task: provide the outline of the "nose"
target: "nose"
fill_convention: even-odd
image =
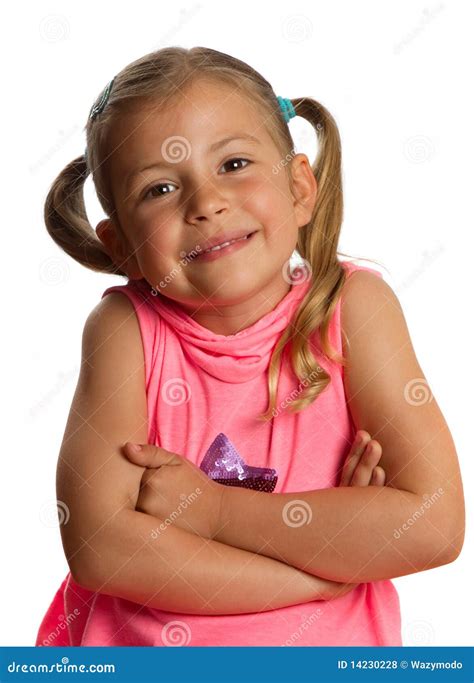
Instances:
[[[188,202],[185,219],[191,223],[198,221],[201,222],[207,219],[211,219],[215,214],[219,215],[228,209],[229,204],[227,199],[218,191],[213,184],[209,182],[202,185],[194,191]]]

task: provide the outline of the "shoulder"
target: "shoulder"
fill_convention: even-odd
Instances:
[[[344,377],[348,399],[354,401],[354,406],[358,406],[361,395],[366,399],[379,399],[389,391],[389,386],[401,388],[411,380],[422,377],[422,371],[418,363],[412,344],[406,320],[399,299],[388,283],[374,273],[366,271],[356,271],[351,274],[344,284],[341,293],[341,331],[343,355],[347,362]]]
[[[127,362],[138,364],[144,362],[140,329],[134,305],[128,297],[119,291],[108,294],[102,298],[89,314],[85,322],[82,336],[83,358],[88,359],[93,366],[92,359],[96,357],[109,363],[115,362],[122,357],[121,367],[124,366],[123,359],[125,355]]]
[[[373,327],[379,325],[381,320],[388,321],[400,328],[400,332],[407,328],[401,305],[397,296],[391,287],[379,274],[365,270],[359,270],[354,272],[349,272],[347,276],[341,291],[341,329],[344,333],[343,338],[358,332],[363,324],[367,331],[367,326]]]

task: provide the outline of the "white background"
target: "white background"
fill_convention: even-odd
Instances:
[[[108,286],[125,282],[122,278],[91,272],[61,252],[47,235],[42,216],[45,196],[58,171],[84,150],[86,119],[94,100],[113,75],[143,54],[167,45],[206,46],[232,54],[257,68],[283,97],[311,96],[324,104],[336,119],[342,139],[345,207],[340,251],[381,262],[383,275],[401,301],[419,362],[454,437],[463,475],[468,521],[466,541],[460,558],[450,565],[393,580],[401,598],[404,645],[473,645],[467,604],[472,600],[472,535],[469,523],[472,495],[472,336],[472,272],[473,190],[472,5],[468,2],[320,2],[178,2],[135,2],[35,2],[10,4],[1,21],[3,198],[2,239],[3,310],[2,355],[3,480],[2,493],[2,645],[33,645],[41,619],[67,571],[58,526],[49,525],[54,504],[56,462],[79,370],[82,329],[87,316]],[[301,118],[289,123],[299,150],[314,156],[315,144]],[[88,178],[86,200],[92,225],[104,218]]]

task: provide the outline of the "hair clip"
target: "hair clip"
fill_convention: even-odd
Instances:
[[[95,119],[104,109],[109,97],[115,78],[115,76],[107,85],[104,89],[100,96],[98,101],[94,104],[90,111],[89,115],[89,119]]]

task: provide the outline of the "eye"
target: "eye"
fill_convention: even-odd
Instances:
[[[253,163],[249,160],[244,158],[232,158],[223,164],[223,167],[229,164],[241,161],[247,162],[245,163],[250,164]],[[234,170],[241,170],[239,169],[244,168],[247,166],[243,166],[243,167],[231,169]]]
[[[246,168],[246,165],[253,163],[253,162],[245,158],[233,158],[223,163],[222,168],[230,164],[234,164],[237,162],[244,162],[247,164],[238,168],[234,168],[230,170],[241,170],[242,168]],[[151,192],[160,188],[164,188],[174,186],[172,183],[162,183],[151,186],[144,194],[143,199],[145,199],[149,196]],[[154,196],[162,197],[172,193],[168,191],[160,194]]]
[[[150,187],[146,192],[143,197],[143,199],[146,199],[152,190],[154,190],[158,188],[163,188],[172,186],[172,183],[163,183],[161,184],[157,184]],[[162,194],[157,195],[160,196],[166,196],[167,194],[171,194],[169,191]]]

